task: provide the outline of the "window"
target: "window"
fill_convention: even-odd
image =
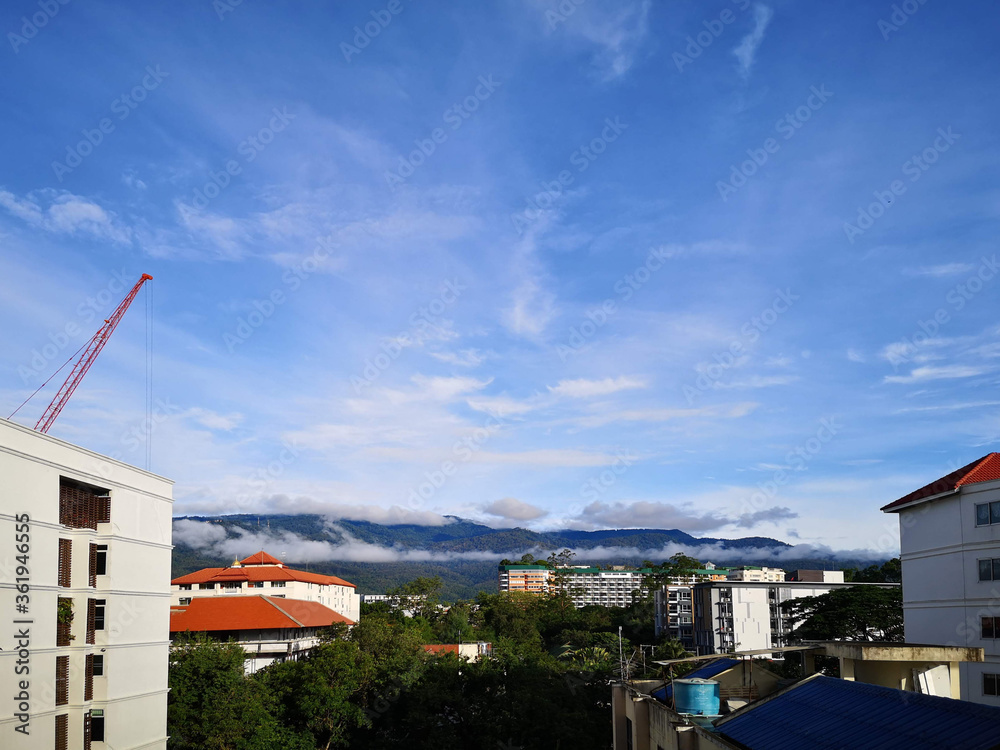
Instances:
[[[255,581],[253,582],[249,582],[248,584],[248,588],[263,588],[265,584],[261,581]]]
[[[242,588],[242,582],[224,582],[221,586],[225,589],[230,589],[237,590]]]
[[[626,746],[627,750],[633,750],[634,746],[633,733],[633,723],[630,718],[626,717]]]
[[[192,599],[191,597],[182,597],[184,598],[179,598],[178,603],[179,601],[179,605],[183,606],[192,604],[191,603]]]
[[[103,710],[94,710],[90,712],[91,718],[91,740],[105,742],[105,719]]]
[[[192,585],[190,584],[179,584],[178,589],[179,587],[179,590],[187,591],[192,589]]]
[[[983,696],[996,696],[1000,695],[1000,674],[990,673],[983,673]]]
[[[984,639],[997,639],[1000,635],[1000,617],[981,617],[981,637]]]
[[[96,530],[98,523],[110,521],[110,494],[108,490],[61,477],[59,488],[59,523],[72,528],[88,528]]]
[[[55,717],[55,750],[68,750],[68,714],[62,714]]]
[[[104,676],[104,655],[100,654],[95,654],[93,657],[93,676]]]
[[[276,594],[271,598],[286,598],[285,595],[286,594]]]
[[[1000,524],[1000,501],[995,501],[990,503],[976,504],[976,526],[982,526],[996,524]]]
[[[285,587],[286,583],[283,581],[274,581],[270,583],[272,587]]]
[[[211,590],[215,588],[215,584],[213,583],[204,583],[199,585],[199,588],[203,590]]]
[[[69,701],[69,656],[56,656],[56,662],[55,685],[55,706],[67,705]]]
[[[1000,558],[994,558],[990,559],[983,559],[978,561],[979,569],[979,581],[988,581],[995,580],[1000,581]]]
[[[58,586],[63,587],[71,587],[71,555],[72,541],[69,539],[60,539],[58,541]]]
[[[106,600],[101,599],[99,600],[95,600],[95,606],[94,629],[97,630],[104,630],[105,626]]]
[[[107,575],[107,569],[108,545],[96,545],[96,575]]]

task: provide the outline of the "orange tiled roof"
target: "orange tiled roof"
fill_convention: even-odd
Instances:
[[[988,481],[1000,480],[1000,453],[993,452],[947,475],[936,480],[881,508],[882,511],[892,511],[916,501],[942,493],[953,491],[962,486]]]
[[[245,567],[241,567],[207,568],[173,579],[170,584],[195,584],[234,581],[248,582],[279,581],[297,581],[327,585],[335,585],[356,588],[354,584],[338,577],[308,572],[285,567],[281,567],[265,562],[254,562]],[[267,553],[261,552],[246,559],[256,558]]]
[[[240,561],[240,565],[283,565],[282,561],[267,553],[262,550]]]
[[[263,595],[251,596],[195,597],[189,605],[170,608],[170,632],[206,632],[317,627],[326,627],[338,621],[352,626],[354,622],[334,611],[316,602],[271,597]]]
[[[426,652],[434,654],[449,653],[459,654],[459,646],[456,644],[424,644],[423,648]]]

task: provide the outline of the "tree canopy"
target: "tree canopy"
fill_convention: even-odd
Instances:
[[[828,640],[903,641],[903,626],[902,593],[900,587],[887,588],[876,586],[852,586],[835,589],[825,594],[789,600],[781,603],[782,609],[792,625],[791,637],[796,640]]]

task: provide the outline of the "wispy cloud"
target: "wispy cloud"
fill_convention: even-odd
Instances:
[[[988,372],[989,368],[961,365],[947,365],[939,367],[930,366],[914,368],[909,375],[900,375],[886,376],[883,382],[905,384],[937,380],[956,379],[979,376]]]
[[[496,517],[518,521],[528,521],[538,519],[548,515],[546,511],[534,505],[509,497],[497,500],[487,504],[482,508],[483,512]]]
[[[132,230],[121,224],[116,215],[89,199],[67,192],[47,189],[30,193],[24,198],[19,198],[9,191],[0,190],[0,205],[13,215],[30,225],[53,233],[76,236],[87,236],[126,245],[132,242]]]
[[[754,7],[754,29],[742,39],[739,45],[732,50],[738,61],[740,74],[745,77],[749,77],[757,51],[764,38],[765,32],[773,15],[773,10],[768,6],[757,3]]]
[[[617,378],[607,378],[600,380],[577,379],[573,380],[562,380],[555,386],[548,386],[548,390],[554,395],[572,398],[584,398],[607,395],[626,390],[635,389],[641,389],[647,387],[646,380],[625,376],[621,376]]]
[[[913,276],[944,277],[953,276],[968,273],[975,270],[976,266],[969,263],[956,262],[931,266],[927,266],[906,270],[907,274]]]

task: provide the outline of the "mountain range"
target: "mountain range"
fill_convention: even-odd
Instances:
[[[454,516],[445,525],[388,525],[349,519],[333,520],[320,514],[189,516],[175,518],[173,576],[178,576],[203,567],[231,564],[234,557],[249,555],[262,547],[296,567],[340,576],[356,584],[360,593],[379,593],[419,576],[441,576],[444,599],[471,598],[479,591],[497,591],[496,566],[503,557],[518,559],[527,551],[541,558],[567,547],[576,551],[579,563],[639,564],[646,558],[658,563],[678,550],[721,564],[758,564],[778,566],[788,569],[865,566],[873,561],[835,558],[809,549],[801,551],[784,542],[769,537],[747,537],[736,539],[699,538],[677,529],[629,529],[536,531],[522,528],[495,528]]]

